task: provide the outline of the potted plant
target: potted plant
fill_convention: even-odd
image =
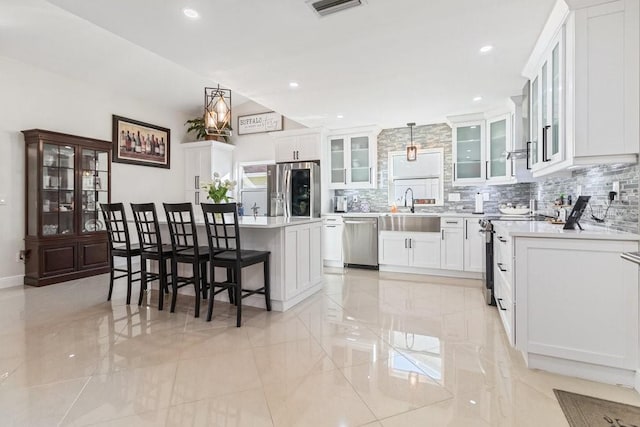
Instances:
[[[221,179],[219,173],[215,172],[213,176],[213,182],[210,183],[203,186],[208,192],[207,198],[218,204],[222,202],[228,203],[230,199],[234,198],[228,195],[228,191],[232,191],[236,185],[236,181],[231,181],[227,179],[223,181]]]
[[[191,133],[195,134],[196,139],[199,140],[205,139],[206,140],[216,140],[228,143],[228,136],[223,135],[219,136],[207,134],[206,129],[205,123],[204,116],[200,116],[186,121],[184,125],[189,125],[186,133]],[[227,129],[231,130],[231,126],[226,126]]]

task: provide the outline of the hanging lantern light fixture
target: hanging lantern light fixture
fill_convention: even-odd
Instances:
[[[406,151],[406,155],[407,161],[416,161],[417,159],[417,146],[414,145],[413,140],[413,134],[412,130],[416,123],[412,122],[411,123],[407,123],[407,125],[410,129],[410,145],[407,146]]]
[[[221,88],[218,84],[217,88],[205,87],[204,111],[205,130],[208,135],[221,136],[231,136],[231,90]]]

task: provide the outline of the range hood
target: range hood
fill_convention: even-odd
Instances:
[[[530,118],[529,109],[530,85],[527,81],[522,90],[522,95],[510,97],[514,105],[516,113],[514,119],[514,137],[513,150],[507,153],[507,160],[515,159],[514,160],[526,159],[529,154],[528,149],[530,134]]]

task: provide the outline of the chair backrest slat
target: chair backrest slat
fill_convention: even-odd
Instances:
[[[218,204],[201,203],[205,221],[205,225],[211,254],[219,250],[236,251],[236,259],[239,259],[239,253],[241,248],[237,209],[237,203]]]
[[[183,251],[193,249],[197,255],[198,244],[197,235],[197,231],[191,203],[164,203],[163,205],[166,213],[170,234],[173,251],[177,253]]]
[[[144,251],[154,250],[160,252],[162,247],[162,242],[155,205],[151,203],[135,204],[131,203],[131,206],[133,213],[141,249]]]
[[[101,203],[100,205],[110,243],[112,248],[118,247],[118,245],[125,245],[126,250],[130,250],[130,241],[127,221],[123,203]]]

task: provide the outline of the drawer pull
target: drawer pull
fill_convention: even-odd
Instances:
[[[507,311],[507,308],[504,308],[502,305],[503,298],[502,300],[502,298],[498,298],[496,299],[499,309],[503,311]]]
[[[445,223],[450,224],[458,224],[458,221],[445,221]]]
[[[498,262],[497,265],[500,271],[503,272],[507,272],[507,269],[505,269],[502,263]]]

